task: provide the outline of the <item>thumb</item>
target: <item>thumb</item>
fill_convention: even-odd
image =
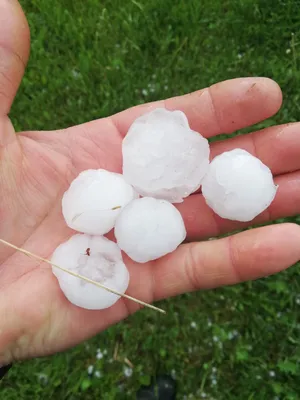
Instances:
[[[17,0],[0,0],[0,118],[8,114],[22,79],[29,56],[30,42],[30,34],[28,24],[21,7]]]

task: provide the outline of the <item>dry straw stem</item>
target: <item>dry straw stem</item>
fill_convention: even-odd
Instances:
[[[120,293],[118,291],[109,288],[97,282],[86,277],[71,271],[67,269],[57,265],[48,260],[26,250],[18,247],[0,238],[0,243],[1,243],[22,253],[34,259],[36,259],[46,263],[67,273],[73,276],[81,279],[98,287],[106,290],[110,292],[137,303],[144,306],[152,309],[161,313],[165,314],[167,313],[163,310],[150,304],[144,302],[128,295]]]
[[[130,360],[126,357],[125,356],[124,361],[129,367],[133,369],[134,367],[134,366]]]

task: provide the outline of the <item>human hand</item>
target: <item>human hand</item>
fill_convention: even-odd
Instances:
[[[0,237],[48,259],[56,247],[74,233],[64,223],[61,211],[61,198],[70,183],[80,171],[90,168],[101,168],[121,172],[121,148],[122,138],[135,118],[154,107],[163,106],[169,109],[179,109],[185,112],[193,129],[208,137],[231,132],[263,120],[276,113],[281,104],[281,91],[272,80],[260,78],[246,78],[223,82],[206,89],[184,96],[133,108],[110,117],[55,132],[24,132],[16,135],[7,115],[23,74],[29,51],[29,34],[26,21],[16,1],[1,1],[0,7]],[[300,227],[295,224],[283,224],[254,229],[218,240],[196,242],[244,227],[248,225],[220,219],[207,207],[202,196],[199,192],[191,196],[178,206],[185,220],[189,242],[181,246],[173,254],[141,266],[124,257],[132,278],[127,293],[146,302],[150,302],[189,291],[237,283],[275,273],[291,265],[300,259]],[[137,304],[121,299],[108,310],[92,311],[81,309],[68,302],[61,291],[51,269],[1,245],[0,256],[0,365],[16,360],[53,353],[70,347],[125,318],[139,308]],[[226,150],[240,146],[257,156],[271,168],[279,188],[271,207],[253,222],[259,223],[300,213],[300,146],[299,123],[270,128],[212,144],[212,157]]]

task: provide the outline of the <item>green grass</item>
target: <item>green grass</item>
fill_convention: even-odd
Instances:
[[[31,60],[11,114],[12,119],[17,129],[53,129],[80,123],[111,114],[136,104],[181,94],[201,88],[221,80],[242,76],[267,76],[276,80],[283,90],[284,102],[281,112],[258,127],[300,119],[299,93],[300,81],[300,29],[299,2],[290,0],[283,1],[223,0],[138,0],[52,0],[22,0],[22,4],[29,20],[32,34]],[[220,400],[227,399],[247,400],[298,399],[300,391],[299,339],[300,327],[299,315],[300,301],[299,273],[295,267],[274,277],[232,287],[182,296],[162,303],[168,314],[164,317],[146,309],[70,351],[52,357],[24,362],[14,366],[0,386],[0,398],[8,400],[31,399],[134,399],[134,394],[140,384],[148,382],[153,374],[163,372],[176,374],[179,390],[178,399],[202,399],[203,393],[210,399]],[[112,360],[115,347],[118,342],[120,359],[126,357],[135,365],[130,378],[124,376],[124,363]],[[101,373],[101,378],[88,376],[87,369],[90,364]],[[95,359],[97,348],[108,351],[102,360]]]

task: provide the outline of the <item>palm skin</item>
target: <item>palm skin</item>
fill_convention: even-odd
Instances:
[[[7,116],[27,61],[29,44],[26,20],[17,2],[0,2],[0,38],[0,105],[0,237],[48,259],[56,247],[74,233],[65,225],[61,212],[61,198],[71,181],[83,170],[90,168],[102,168],[121,173],[121,141],[131,123],[137,116],[154,107],[163,105],[169,109],[180,109],[187,114],[192,128],[209,137],[222,133],[229,133],[262,120],[276,113],[281,104],[281,91],[272,80],[260,78],[249,78],[227,81],[188,95],[130,109],[114,116],[56,132],[26,132],[16,135]],[[288,267],[300,259],[300,227],[295,224],[284,224],[254,229],[222,239],[204,242],[194,241],[248,226],[223,220],[212,213],[205,204],[201,193],[196,193],[178,206],[185,220],[189,242],[179,247],[177,251],[155,262],[139,265],[123,256],[131,276],[128,294],[148,302],[193,290],[210,288],[268,275]],[[123,319],[139,308],[137,304],[120,299],[111,309],[99,311],[84,310],[70,304],[63,295],[50,268],[1,245],[0,254],[0,365],[25,358],[50,354],[70,347]],[[300,144],[299,123],[269,128],[259,132],[216,143],[212,146],[212,156],[235,147],[241,147],[260,157],[271,168],[279,187],[276,199],[269,209],[257,218],[257,223],[300,213]],[[17,30],[20,35],[9,35],[12,29]]]

